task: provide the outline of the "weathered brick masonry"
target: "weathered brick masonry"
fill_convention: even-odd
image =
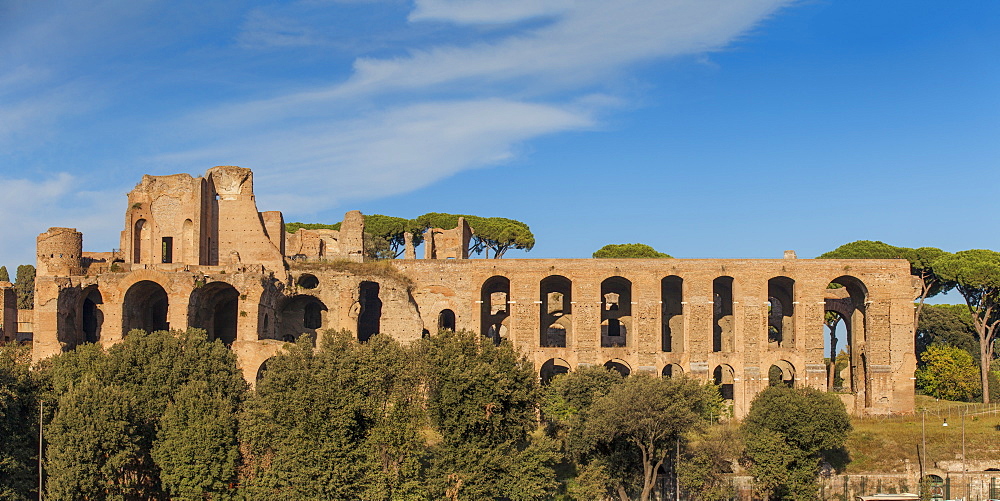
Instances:
[[[850,358],[841,395],[852,413],[904,413],[913,411],[913,285],[906,260],[863,260],[749,259],[466,259],[470,230],[428,230],[437,237],[427,259],[416,259],[412,246],[392,264],[362,263],[365,245],[363,218],[356,211],[348,213],[341,230],[301,230],[289,236],[279,212],[257,212],[249,169],[216,166],[204,176],[147,176],[130,192],[120,252],[100,254],[83,253],[81,233],[69,228],[53,228],[39,236],[35,314],[34,357],[43,358],[91,341],[108,345],[121,341],[129,330],[198,327],[232,347],[248,380],[253,381],[268,358],[301,335],[331,328],[350,330],[363,340],[380,331],[406,342],[446,329],[470,329],[498,342],[506,338],[534,362],[542,379],[582,366],[603,365],[625,373],[644,372],[667,376],[683,373],[719,383],[737,416],[743,416],[752,397],[768,384],[780,383],[828,389],[827,367],[824,361],[824,313],[835,310],[846,318]]]

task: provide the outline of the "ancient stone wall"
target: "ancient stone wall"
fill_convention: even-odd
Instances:
[[[17,299],[16,292],[12,283],[8,282],[0,282],[0,342],[8,342],[17,341],[18,325],[18,318]]]
[[[88,343],[115,344],[136,327],[146,330],[200,328],[233,349],[248,380],[253,381],[269,358],[305,333],[320,339],[326,329],[348,330],[362,341],[379,332],[409,342],[445,329],[468,329],[496,342],[509,341],[535,363],[542,380],[577,367],[599,365],[628,374],[639,372],[668,376],[684,374],[717,384],[737,417],[744,416],[754,395],[772,383],[828,389],[829,380],[824,359],[824,313],[837,310],[847,326],[849,362],[840,396],[854,414],[904,413],[913,411],[913,288],[906,260],[800,260],[786,252],[786,259],[759,260],[637,259],[465,259],[472,229],[461,223],[450,239],[431,234],[432,259],[415,260],[410,245],[406,260],[364,263],[364,218],[358,211],[347,212],[341,230],[301,230],[287,239],[279,212],[258,212],[252,192],[252,173],[237,167],[215,167],[203,179],[189,176],[147,176],[130,194],[121,254],[82,257],[82,236],[73,229],[54,228],[39,236],[34,319],[34,358],[39,359]],[[337,259],[298,260],[300,254],[322,258],[332,241]],[[282,252],[298,257],[285,262]]]
[[[863,352],[862,362],[853,366],[855,384],[847,389],[844,398],[855,413],[909,412],[912,408],[914,358],[912,340],[913,293],[906,261],[864,260],[590,260],[517,260],[422,260],[397,262],[397,266],[416,281],[412,292],[426,330],[435,332],[442,311],[454,314],[456,328],[492,334],[491,329],[523,350],[540,368],[546,365],[571,368],[587,365],[606,365],[659,374],[680,371],[725,385],[736,415],[744,415],[753,396],[770,383],[769,372],[775,367],[783,380],[793,379],[794,384],[826,389],[823,322],[828,284],[836,281],[848,283],[859,294],[853,313],[851,350]],[[571,283],[571,321],[546,325],[548,294],[541,285],[556,276]],[[785,332],[781,342],[770,339],[769,314],[775,300],[768,282],[780,276],[789,287],[791,317],[782,321]],[[731,313],[719,316],[717,282],[720,277],[731,279]],[[665,297],[664,282],[680,282],[680,315],[664,313],[664,306],[677,298]],[[499,312],[492,299],[498,290],[507,296],[507,310]],[[561,344],[545,341],[552,332],[566,336]],[[619,314],[609,311],[609,301],[628,303],[615,305]],[[610,280],[619,292],[606,293]],[[665,351],[667,332],[674,338]],[[729,335],[729,340],[712,339]]]
[[[423,233],[425,255],[425,259],[469,259],[469,244],[474,231],[465,220],[464,217],[459,217],[456,228],[447,230],[439,228],[430,228]]]

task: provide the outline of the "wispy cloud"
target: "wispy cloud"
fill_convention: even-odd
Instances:
[[[346,201],[389,195],[416,189],[465,169],[500,164],[515,155],[517,143],[545,134],[591,126],[593,122],[584,106],[573,110],[553,106],[495,99],[427,102],[370,114],[356,119],[318,123],[288,131],[277,131],[245,137],[208,148],[159,158],[166,163],[212,165],[229,161],[255,168],[261,206],[279,208],[290,212],[309,213]]]
[[[357,57],[351,74],[342,81],[206,110],[185,118],[202,137],[209,137],[212,146],[174,155],[173,159],[239,158],[241,163],[255,167],[259,178],[269,180],[261,189],[263,196],[301,209],[307,205],[317,210],[353,199],[383,196],[422,186],[462,170],[501,162],[515,154],[518,144],[538,136],[592,126],[600,113],[622,101],[603,92],[598,100],[589,97],[631,65],[659,58],[703,53],[724,47],[787,2],[780,0],[754,0],[735,3],[718,0],[525,1],[495,2],[456,0],[419,0],[409,17],[411,23],[445,22],[457,25],[515,23],[545,17],[545,23],[528,23],[496,41],[471,39],[413,47],[400,57]],[[586,99],[592,106],[585,114],[578,107]],[[592,105],[604,101],[605,108]]]

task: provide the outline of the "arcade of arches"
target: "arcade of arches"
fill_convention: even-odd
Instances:
[[[443,329],[476,331],[494,343],[509,342],[535,364],[543,381],[583,366],[603,366],[624,374],[682,375],[718,383],[737,417],[744,416],[754,395],[772,383],[834,390],[854,414],[912,413],[914,392],[913,285],[906,260],[797,260],[793,252],[780,259],[465,259],[471,229],[454,238],[435,240],[436,253],[417,260],[411,238],[402,259],[366,264],[364,217],[358,210],[347,213],[339,230],[287,232],[280,211],[257,211],[251,170],[221,165],[203,175],[146,176],[128,195],[120,251],[83,253],[83,235],[72,228],[51,228],[37,238],[33,355],[38,360],[85,343],[115,344],[133,329],[201,328],[234,351],[247,380],[253,383],[266,360],[306,333],[315,339],[329,329],[351,331],[359,341],[386,334],[407,343]],[[847,335],[828,343],[827,318],[836,319]],[[832,364],[830,351],[846,363]]]

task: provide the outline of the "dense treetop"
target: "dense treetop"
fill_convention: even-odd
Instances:
[[[652,247],[648,245],[639,243],[631,243],[627,244],[608,244],[593,253],[593,258],[673,258],[670,255],[657,251]]]

